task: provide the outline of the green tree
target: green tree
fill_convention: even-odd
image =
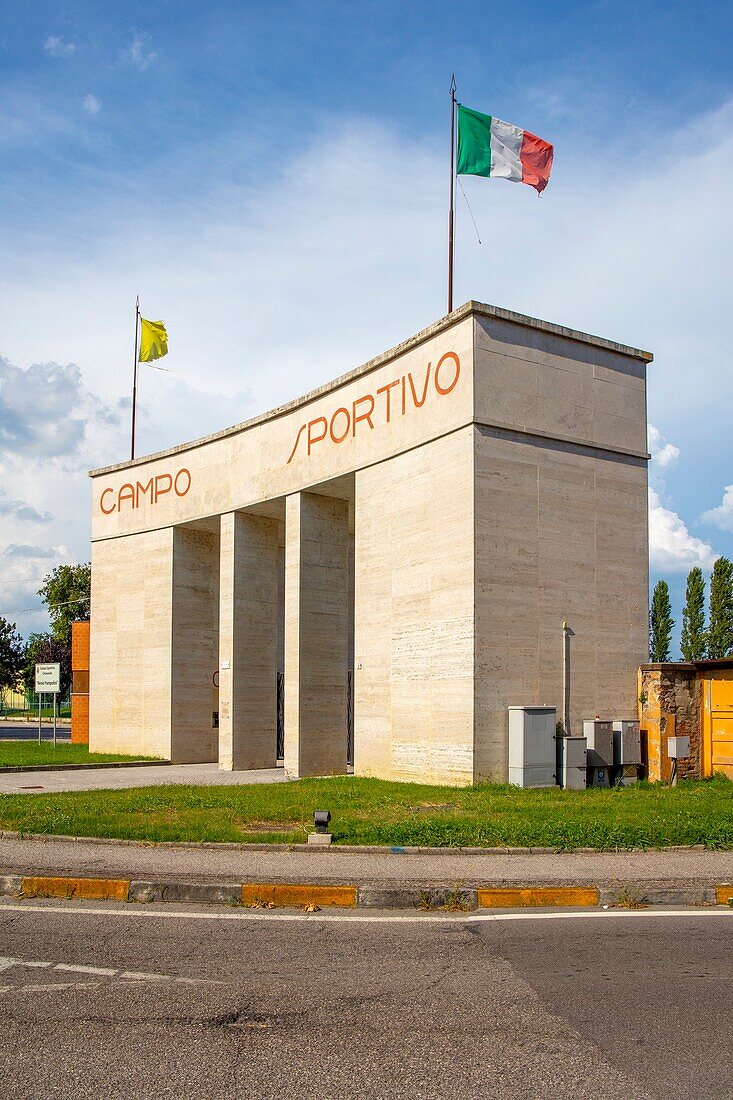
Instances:
[[[62,698],[67,696],[71,682],[71,648],[49,633],[32,633],[27,640],[23,656],[22,669],[22,677],[25,690],[28,694],[34,692],[35,680],[35,664],[40,663],[59,663],[61,667],[60,688],[60,694]]]
[[[45,577],[44,584],[38,592],[48,609],[53,637],[70,647],[71,643],[71,625],[74,620],[90,618],[90,599],[91,567],[90,563],[76,565],[63,565],[58,567]]]
[[[650,613],[650,658],[652,662],[663,662],[669,660],[670,652],[671,636],[674,623],[671,613],[671,605],[668,585],[664,580],[660,580],[654,588]]]
[[[12,689],[17,686],[23,655],[23,645],[21,637],[17,632],[15,623],[11,623],[0,615],[0,690]]]
[[[686,602],[683,610],[681,638],[681,650],[684,660],[690,662],[705,659],[707,648],[707,639],[705,631],[705,583],[702,571],[699,567],[695,567],[688,573],[686,588]]]
[[[711,576],[709,625],[707,654],[709,658],[714,659],[726,657],[733,651],[733,563],[725,557],[720,557],[715,561]]]

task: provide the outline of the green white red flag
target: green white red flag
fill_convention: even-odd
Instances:
[[[554,151],[553,145],[529,132],[492,116],[486,115],[458,104],[457,149],[457,174],[473,174],[493,178],[503,178],[513,182],[529,184],[541,193],[547,185],[552,168]]]

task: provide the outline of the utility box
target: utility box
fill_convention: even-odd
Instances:
[[[564,789],[585,789],[587,785],[587,741],[585,737],[579,737],[557,736],[558,779],[560,784]]]
[[[587,740],[587,763],[589,767],[610,767],[614,764],[613,741],[613,725],[611,721],[601,720],[596,720],[583,721],[583,733]]]
[[[690,754],[690,740],[689,736],[671,736],[667,738],[667,749],[669,758],[674,759],[687,758]]]
[[[614,786],[630,786],[638,781],[639,773],[638,767],[642,764],[640,726],[638,720],[615,720],[613,724],[614,761],[613,778]]]
[[[619,720],[613,722],[614,763],[617,767],[629,765],[638,765],[642,764],[641,749],[640,725],[638,720]]]
[[[510,706],[508,710],[509,718],[509,783],[523,787],[547,787],[556,785],[556,709],[552,707],[526,706]]]

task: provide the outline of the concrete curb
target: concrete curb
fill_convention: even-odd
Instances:
[[[169,902],[261,908],[298,907],[314,911],[325,907],[354,908],[409,909],[423,911],[469,912],[477,909],[576,908],[619,907],[633,909],[656,905],[708,906],[733,904],[733,884],[693,885],[686,883],[652,884],[637,883],[628,888],[615,883],[585,886],[527,885],[465,887],[461,884],[431,885],[410,884],[391,887],[373,885],[253,882],[201,883],[172,880],[147,881],[124,878],[24,875],[11,873],[0,876],[0,895],[17,899],[54,898],[146,903]]]
[[[569,849],[560,849],[549,847],[431,847],[405,846],[349,845],[336,843],[326,846],[303,843],[223,842],[191,841],[157,841],[141,839],[126,839],[110,837],[76,836],[48,833],[37,834],[8,830],[0,830],[0,839],[71,843],[81,843],[111,846],[174,849],[190,849],[261,852],[299,852],[315,855],[343,854],[406,855],[454,856],[460,854],[473,856],[542,855],[609,855],[608,850],[584,847]],[[705,845],[672,845],[661,848],[630,848],[617,851],[643,853],[651,851],[670,852],[701,852],[708,851]]]
[[[70,771],[74,770],[79,771],[92,769],[96,770],[166,766],[171,766],[171,760],[135,760],[130,761],[66,764],[36,765],[24,766],[20,765],[10,766],[0,766],[0,774],[9,773],[27,773]]]

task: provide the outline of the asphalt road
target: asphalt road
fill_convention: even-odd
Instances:
[[[38,726],[26,723],[20,723],[16,725],[0,724],[0,740],[11,740],[38,741]],[[71,733],[69,725],[57,726],[57,741],[70,742]],[[53,743],[53,727],[44,720],[42,727],[42,740]]]
[[[66,1097],[289,1098],[562,1098],[733,1098],[731,989],[733,916],[727,913],[651,916],[647,913],[491,922],[478,917],[357,919],[298,914],[289,916],[187,910],[163,915],[150,907],[0,904],[0,1051],[2,1091],[17,1098]]]

